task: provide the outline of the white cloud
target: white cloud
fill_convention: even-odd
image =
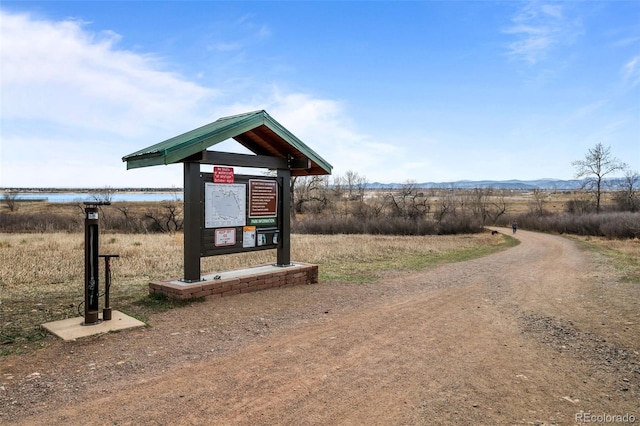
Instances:
[[[121,37],[113,32],[91,32],[88,24],[78,21],[52,22],[34,18],[27,14],[16,14],[0,11],[2,20],[1,83],[2,109],[0,113],[2,154],[0,172],[0,186],[182,186],[180,167],[163,167],[126,171],[120,157],[226,115],[264,109],[335,167],[334,172],[341,175],[347,171],[382,170],[387,181],[393,177],[393,167],[401,167],[402,150],[393,144],[379,140],[355,129],[340,102],[316,97],[302,92],[287,92],[274,83],[253,82],[248,85],[225,87],[225,91],[201,86],[172,72],[156,57],[123,50],[117,47]],[[264,34],[264,28],[257,26],[259,34]]]
[[[162,66],[157,58],[136,54],[116,47],[120,37],[112,32],[92,33],[86,29],[86,24],[79,21],[49,22],[35,19],[25,14],[12,14],[0,10],[2,40],[1,63],[2,119],[6,121],[15,120],[35,120],[97,132],[108,132],[124,137],[144,134],[151,128],[167,128],[192,116],[202,102],[214,97],[215,91],[197,85],[169,72],[161,70]]]
[[[298,92],[286,92],[277,86],[270,86],[258,94],[254,94],[254,98],[245,102],[237,102],[218,110],[219,116],[231,115],[256,110],[265,110],[276,120],[332,165],[334,174],[343,175],[349,170],[357,172],[370,180],[374,179],[387,181],[404,172],[402,162],[405,152],[400,143],[380,140],[365,132],[359,131],[349,119],[344,105],[339,101],[318,98],[306,93]],[[238,148],[237,144],[224,143],[215,148],[235,152]]]
[[[369,180],[380,179],[387,181],[393,178],[389,174],[396,174],[401,171],[404,149],[397,143],[381,140],[370,134],[359,130],[350,121],[343,105],[337,101],[313,98],[309,95],[300,93],[284,94],[276,92],[273,98],[273,104],[270,109],[277,120],[333,165],[335,174],[343,175],[350,170],[359,173]]]
[[[193,83],[163,68],[161,61],[149,55],[141,55],[118,48],[120,36],[110,31],[97,33],[89,31],[87,24],[79,21],[50,22],[27,15],[0,11],[0,34],[2,41],[0,56],[0,143],[2,150],[0,161],[0,186],[139,186],[171,186],[174,173],[168,174],[166,179],[159,179],[155,172],[127,173],[120,157],[174,135],[176,130],[184,131],[211,120],[211,107],[217,91]]]
[[[508,45],[508,53],[515,58],[532,64],[536,64],[546,58],[550,51],[558,46],[571,44],[577,35],[581,33],[579,21],[570,19],[566,17],[564,5],[556,4],[546,4],[535,1],[526,4],[518,11],[512,19],[512,25],[502,31],[514,36],[515,40]]]
[[[215,43],[209,49],[217,51],[226,52],[240,50],[243,46],[241,43],[237,42],[227,42],[219,41]]]
[[[640,55],[633,58],[623,66],[622,71],[624,81],[632,87],[637,87],[640,83]]]
[[[569,120],[575,120],[588,119],[608,105],[610,101],[606,99],[600,99],[584,105],[579,106],[574,112],[567,116]]]

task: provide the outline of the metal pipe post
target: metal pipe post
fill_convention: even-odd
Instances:
[[[110,306],[110,297],[111,275],[111,259],[120,257],[117,255],[108,254],[110,255],[99,255],[99,257],[103,257],[105,260],[105,295],[103,313],[103,321],[107,321],[112,319],[112,309]]]
[[[99,245],[98,240],[99,236],[98,221],[98,208],[94,205],[90,205],[85,208],[85,267],[84,320],[83,325],[94,325],[100,322],[98,313],[99,305],[99,278],[98,273],[99,269],[98,260],[98,255]]]

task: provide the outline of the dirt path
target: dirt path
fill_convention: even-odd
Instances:
[[[585,412],[593,416],[630,416],[640,423],[640,323],[638,286],[618,287],[610,298],[605,290],[606,265],[598,265],[564,238],[519,231],[520,246],[477,260],[443,266],[425,272],[391,274],[372,284],[329,283],[261,292],[208,301],[155,316],[149,328],[108,335],[77,342],[57,342],[30,355],[1,358],[0,424],[115,424],[120,425],[229,424],[576,424],[576,413]]]

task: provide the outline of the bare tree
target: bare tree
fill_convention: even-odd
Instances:
[[[470,205],[474,216],[481,220],[482,225],[485,225],[486,221],[490,217],[489,208],[489,198],[493,192],[493,188],[483,188],[477,187],[472,190],[471,196]]]
[[[434,214],[434,218],[439,222],[440,222],[448,216],[456,217],[457,213],[457,206],[458,202],[454,186],[449,189],[440,190],[437,194],[437,197],[434,197],[436,205]]]
[[[328,176],[312,176],[296,177],[294,184],[292,201],[294,214],[308,212],[318,213],[324,210],[329,205],[328,190]]]
[[[344,184],[348,199],[352,201],[354,200],[358,200],[362,201],[364,194],[367,182],[365,177],[360,175],[356,172],[350,170],[346,172],[344,179]]]
[[[346,215],[353,214],[357,216],[361,215],[369,209],[364,200],[365,193],[367,182],[365,177],[361,176],[358,173],[348,170],[344,177],[340,176],[335,176],[333,180],[334,183],[332,188],[335,201],[342,201],[344,205],[343,212]]]
[[[576,178],[585,178],[584,183],[584,189],[593,194],[596,200],[596,212],[600,213],[600,205],[603,188],[603,179],[608,175],[614,172],[623,170],[628,166],[616,158],[612,156],[610,147],[606,147],[601,143],[597,143],[595,147],[588,150],[588,152],[585,156],[584,160],[576,160],[571,163],[576,169]]]
[[[184,219],[182,209],[183,211],[183,204],[175,202],[168,202],[160,207],[149,208],[144,214],[144,218],[148,219],[151,222],[153,230],[164,233],[172,233],[183,229]]]
[[[507,200],[507,196],[504,190],[501,190],[496,192],[491,201],[491,205],[489,211],[490,216],[494,225],[498,220],[499,218],[507,213],[507,209],[508,205]]]
[[[5,192],[2,199],[5,204],[10,211],[16,211],[18,208],[18,192],[14,190],[6,192]]]
[[[110,203],[112,202],[115,191],[113,188],[106,186],[104,188],[96,189],[92,192],[91,197],[93,201],[97,202],[106,203]]]
[[[483,188],[477,187],[471,192],[469,204],[473,215],[481,221],[482,225],[484,225],[488,222],[495,224],[499,218],[507,213],[507,204],[505,192],[491,187]]]
[[[626,170],[622,189],[616,194],[615,198],[618,205],[621,209],[633,212],[640,210],[640,190],[637,188],[640,183],[640,174],[636,171]]]
[[[386,196],[383,194],[376,193],[366,200],[359,201],[353,205],[351,211],[353,216],[365,219],[370,218],[380,218],[384,214],[386,207]]]
[[[547,192],[542,189],[538,188],[534,188],[532,191],[532,199],[530,202],[530,211],[535,214],[539,216],[544,216],[545,212],[544,206],[548,196]]]
[[[414,181],[408,181],[399,188],[396,192],[392,192],[387,195],[387,203],[393,216],[414,220],[426,217],[429,213],[430,207],[428,198],[419,189]]]

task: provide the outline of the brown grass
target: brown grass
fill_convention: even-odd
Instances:
[[[2,351],[16,351],[16,345],[32,341],[39,345],[47,335],[39,329],[42,323],[77,316],[84,292],[84,235],[80,233],[46,233],[42,234],[0,234],[0,318]],[[505,239],[483,233],[478,235],[401,237],[358,235],[292,235],[292,260],[320,264],[320,280],[331,280],[355,283],[375,280],[379,273],[388,270],[413,270],[426,267],[431,263],[461,260],[470,253],[484,254],[488,250],[498,250],[508,244]],[[148,281],[182,277],[183,234],[101,234],[100,239],[100,254],[120,254],[112,264],[111,306],[143,319],[154,311],[154,301],[148,297]],[[262,251],[214,257],[202,258],[202,273],[211,273],[276,261],[275,250]],[[101,261],[101,288],[103,288],[103,261]]]
[[[41,330],[40,323],[78,316],[78,304],[82,302],[84,289],[84,237],[82,233],[47,233],[43,234],[0,234],[0,354],[15,352],[43,345],[51,337]],[[469,235],[441,236],[305,235],[292,235],[292,260],[319,264],[321,281],[337,281],[349,285],[375,280],[386,271],[421,270],[437,263],[459,261],[480,256],[510,246],[515,240],[506,236],[499,238],[486,233]],[[100,234],[100,253],[105,254],[119,254],[120,258],[113,261],[112,307],[143,319],[155,312],[175,306],[174,302],[157,301],[148,296],[148,281],[182,277],[183,234]],[[588,248],[601,253],[604,260],[614,266],[631,286],[640,281],[640,240],[615,241],[602,238],[585,237],[577,239]],[[202,273],[211,273],[275,261],[275,249],[239,254],[202,258]],[[101,275],[104,267],[101,260]]]
[[[83,234],[47,233],[43,234],[0,234],[0,285],[6,294],[17,292],[35,295],[76,285],[81,295],[84,276],[84,238]],[[428,256],[496,244],[496,239],[485,233],[477,235],[401,237],[361,235],[292,235],[292,256],[293,260],[328,265],[339,263],[372,263],[378,260],[407,254]],[[100,238],[100,254],[119,254],[120,258],[113,261],[114,280],[121,286],[128,286],[147,281],[182,276],[183,239],[182,234],[103,234]],[[275,262],[275,250],[232,255],[202,258],[202,271],[213,272],[233,269],[253,264]]]
[[[600,254],[603,262],[612,268],[617,270],[617,274],[621,276],[621,281],[630,283],[637,285],[640,281],[640,239],[617,240],[600,237],[581,237],[573,236],[573,238],[585,247]]]

